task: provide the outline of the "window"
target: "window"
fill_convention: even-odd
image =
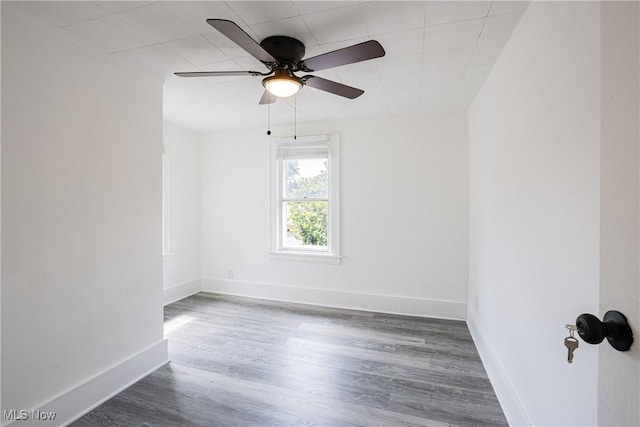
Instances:
[[[339,253],[338,164],[338,135],[333,135],[315,136],[283,139],[275,138],[271,140],[271,154],[272,176],[271,188],[272,202],[271,229],[271,252],[276,258],[303,261],[339,263],[340,259]]]

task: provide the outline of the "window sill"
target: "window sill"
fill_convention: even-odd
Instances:
[[[269,252],[270,258],[272,260],[282,261],[299,262],[326,264],[332,264],[337,265],[341,263],[341,256],[322,253],[299,252],[293,251],[284,251],[280,252]]]

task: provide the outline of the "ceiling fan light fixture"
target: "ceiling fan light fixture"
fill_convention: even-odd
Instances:
[[[263,79],[262,83],[266,90],[273,95],[280,98],[284,98],[289,97],[297,93],[302,88],[303,84],[301,79],[284,71],[281,71],[270,77]]]

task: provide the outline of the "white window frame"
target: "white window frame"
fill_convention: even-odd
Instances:
[[[270,252],[271,258],[277,260],[337,264],[341,262],[340,247],[339,164],[339,136],[335,134],[288,138],[271,138],[270,145],[270,203],[271,207],[270,224]],[[311,248],[286,248],[283,244],[282,216],[283,212],[283,160],[278,159],[278,151],[285,148],[292,151],[319,148],[328,149],[328,175],[329,179],[327,239],[327,249]]]

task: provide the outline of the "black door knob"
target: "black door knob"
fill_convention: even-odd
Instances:
[[[623,351],[629,350],[633,342],[633,334],[630,326],[625,316],[619,311],[612,310],[605,313],[602,322],[594,315],[587,313],[581,314],[576,320],[576,326],[580,337],[586,342],[592,344],[598,344],[602,342],[606,336],[608,341],[616,350]]]
[[[583,313],[576,320],[576,326],[580,337],[586,342],[592,344],[598,344],[603,341],[607,334],[607,326],[595,316],[588,313]]]

